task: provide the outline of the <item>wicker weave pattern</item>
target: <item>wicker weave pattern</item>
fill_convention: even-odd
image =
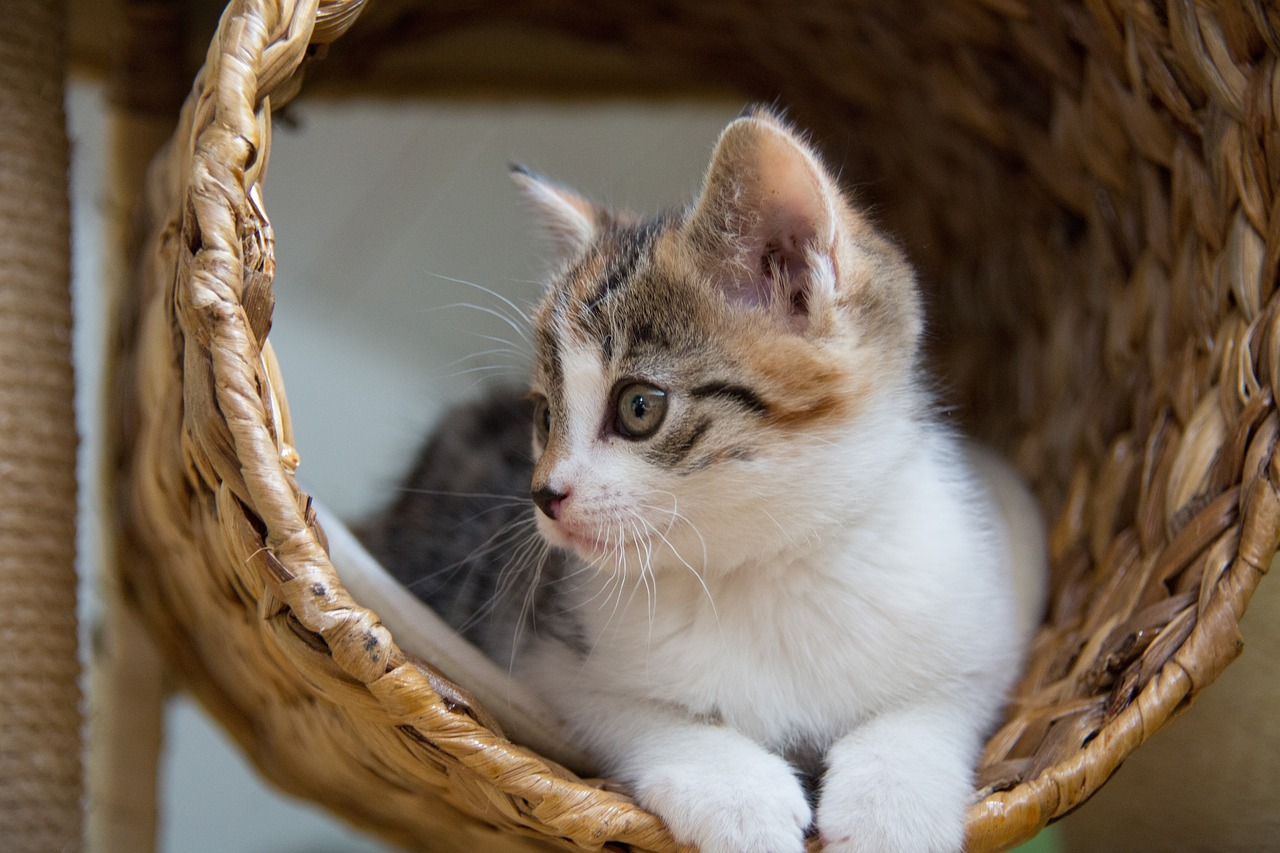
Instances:
[[[1274,287],[1280,255],[1279,12],[1261,4],[988,2],[911,4],[668,4],[656,10],[618,2],[419,3],[382,0],[334,48],[325,75],[389,86],[380,64],[441,33],[534,25],[650,58],[691,87],[713,83],[787,104],[866,188],[932,282],[938,358],[974,431],[1008,450],[1034,482],[1053,524],[1054,605],[1005,726],[989,743],[969,827],[973,850],[1004,849],[1078,805],[1239,653],[1238,619],[1275,553],[1280,533],[1280,419],[1275,408],[1280,343]],[[462,693],[401,653],[373,615],[350,600],[335,579],[305,495],[297,491],[288,411],[269,345],[273,241],[257,184],[269,150],[269,108],[296,92],[307,43],[333,43],[360,11],[360,2],[239,2],[229,9],[151,189],[154,238],[140,286],[131,413],[122,504],[134,558],[124,567],[141,609],[188,680],[271,778],[401,842],[440,848],[469,845],[523,847],[532,836],[594,849],[609,840],[660,851],[672,847],[657,822],[619,796],[584,784],[486,730]],[[547,81],[534,74],[511,83],[513,91],[534,91]]]

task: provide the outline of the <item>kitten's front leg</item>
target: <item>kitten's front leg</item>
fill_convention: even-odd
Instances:
[[[953,853],[963,848],[965,815],[973,793],[972,777],[980,745],[975,716],[971,711],[939,706],[922,706],[884,714],[861,725],[829,748],[817,813],[817,824],[826,849],[835,853],[894,853]]]
[[[661,817],[678,841],[695,846],[705,853],[798,853],[804,849],[804,835],[812,814],[799,781],[789,763],[729,727],[694,721],[670,706],[634,699],[616,699],[596,708],[599,722],[590,733],[611,757],[609,772],[629,784],[639,804]]]

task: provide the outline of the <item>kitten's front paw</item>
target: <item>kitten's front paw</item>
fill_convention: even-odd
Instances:
[[[956,853],[964,848],[964,811],[942,807],[925,797],[917,797],[899,791],[887,796],[864,796],[856,801],[842,800],[824,795],[819,807],[818,822],[824,853]]]
[[[705,853],[798,853],[804,849],[804,833],[811,821],[811,812],[800,784],[789,765],[778,756],[756,748],[736,750],[734,755],[720,753],[649,768],[636,783],[639,802],[664,820],[678,841],[693,845]]]
[[[949,736],[944,728],[917,725],[911,714],[877,719],[839,742],[830,750],[817,811],[817,826],[826,850],[835,853],[957,853],[963,849],[965,816],[971,788],[968,750],[956,747],[961,738]]]

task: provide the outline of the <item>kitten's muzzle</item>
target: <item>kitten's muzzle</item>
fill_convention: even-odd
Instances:
[[[562,492],[558,491],[548,485],[542,485],[531,489],[532,500],[544,514],[552,520],[556,520],[559,514],[561,504],[568,495],[568,491]]]

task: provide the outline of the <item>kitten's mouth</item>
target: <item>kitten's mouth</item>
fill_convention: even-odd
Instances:
[[[595,557],[618,552],[632,545],[635,540],[631,535],[614,533],[584,526],[569,524],[562,520],[557,520],[547,525],[553,535],[548,539],[559,540],[552,543],[572,550],[584,558]]]

